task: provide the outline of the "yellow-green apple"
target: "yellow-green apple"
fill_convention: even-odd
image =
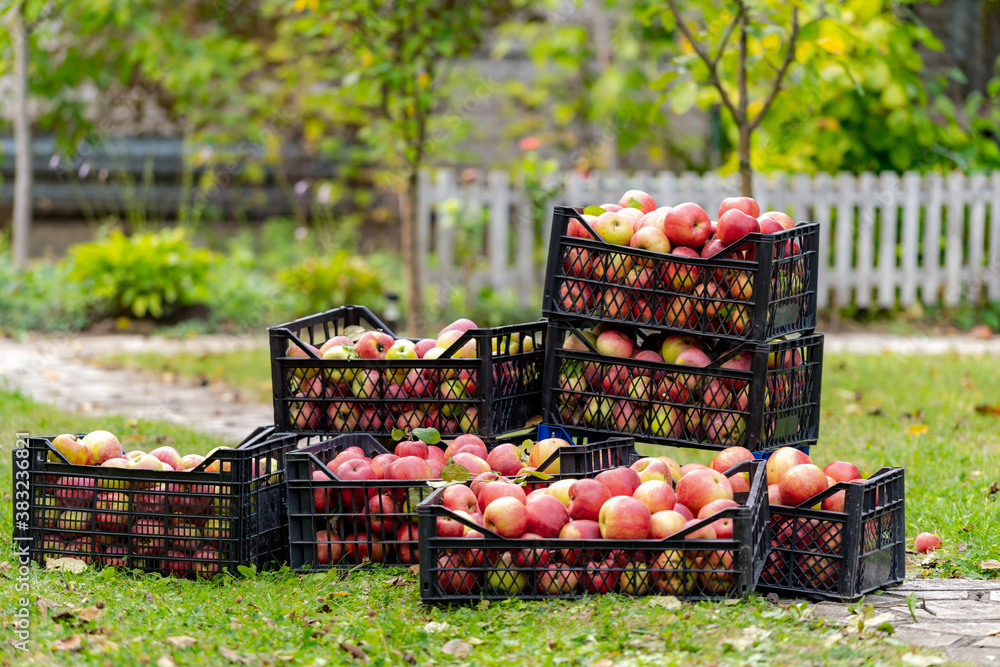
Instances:
[[[683,436],[684,420],[683,411],[673,406],[667,405],[653,404],[644,415],[644,426],[647,433],[653,436],[663,438],[679,438]]]
[[[786,505],[795,507],[804,503],[816,495],[829,488],[826,476],[821,468],[810,463],[795,465],[785,473],[778,484],[781,497]]]
[[[692,567],[691,559],[685,557],[684,551],[668,550],[659,554],[652,564],[654,572],[654,582],[660,592],[677,596],[686,595],[690,593],[696,582]]]
[[[80,444],[89,451],[89,463],[99,465],[108,460],[114,458],[119,458],[124,455],[124,451],[117,437],[108,431],[103,430],[99,430],[89,433],[80,440]]]
[[[595,232],[606,242],[613,245],[628,246],[633,233],[631,221],[615,212],[605,212],[597,217],[592,226]]]
[[[358,398],[373,398],[379,396],[379,389],[381,382],[381,376],[379,370],[367,369],[355,371],[354,379],[351,385],[351,393]]]
[[[456,484],[451,486],[446,487],[442,493],[442,505],[447,508],[456,511],[461,510],[473,514],[479,512],[479,505],[477,497],[470,487],[460,484]]]
[[[635,208],[639,210],[645,215],[658,208],[653,198],[645,192],[638,190],[627,190],[618,201],[618,205],[624,208]]]
[[[687,534],[683,539],[718,539],[712,524],[707,524]],[[703,519],[693,519],[686,522],[682,528],[682,530],[697,526],[703,523]]]
[[[556,595],[573,593],[579,585],[579,577],[577,572],[561,565],[551,564],[546,567],[538,571],[538,591],[543,594]]]
[[[709,442],[728,447],[744,441],[745,421],[743,417],[733,414],[723,414],[712,415],[706,424],[705,435]]]
[[[452,462],[463,467],[475,476],[491,470],[489,464],[481,458],[468,452],[461,452],[452,457]]]
[[[569,515],[574,521],[581,520],[598,521],[601,508],[612,496],[611,490],[603,483],[595,479],[581,479],[575,481],[569,486],[567,510]]]
[[[405,360],[413,360],[418,358],[414,343],[406,339],[398,339],[386,350],[385,359],[394,361]],[[401,384],[405,381],[410,370],[408,367],[389,370],[385,370],[385,377],[387,382]]]
[[[706,211],[696,204],[686,202],[671,208],[664,217],[664,232],[672,244],[676,246],[687,246],[693,248],[700,248],[708,239],[711,233],[711,221]]]
[[[613,496],[631,496],[641,483],[638,472],[628,467],[621,466],[598,473],[594,478],[608,487]]]
[[[779,484],[788,470],[797,465],[811,463],[809,456],[800,450],[789,447],[783,447],[774,451],[767,460],[766,467],[767,480],[769,485],[775,484]]]
[[[496,471],[503,475],[515,475],[524,467],[524,463],[521,458],[519,449],[514,445],[510,443],[503,443],[498,445],[486,456],[486,460],[491,469]]]
[[[345,362],[358,358],[358,356],[353,345],[338,345],[328,348],[322,355],[323,359],[335,360]],[[332,385],[346,384],[350,385],[355,379],[356,370],[349,368],[334,367],[329,369],[328,381]]]
[[[318,565],[326,565],[339,562],[342,556],[342,547],[338,537],[335,533],[332,535],[327,531],[323,530],[317,532],[315,536],[316,544],[316,561]]]
[[[67,510],[60,513],[56,523],[56,528],[67,539],[71,539],[76,537],[75,532],[82,531],[90,531],[93,519],[93,513],[89,511],[77,510]]]
[[[124,489],[129,488],[130,484],[129,480],[122,480],[102,477],[97,480],[97,486],[104,489]],[[108,468],[126,469],[128,463],[127,459],[120,457],[107,460],[99,466],[101,467]]]
[[[61,506],[79,508],[92,506],[95,496],[95,479],[87,477],[60,477],[56,482],[55,496]]]
[[[559,474],[561,469],[560,462],[558,458],[548,465],[543,467],[543,465],[552,455],[557,453],[561,447],[572,447],[571,443],[565,440],[558,438],[548,438],[537,441],[532,447],[529,453],[528,464],[540,472],[551,474]]]
[[[602,332],[597,338],[595,345],[598,353],[605,356],[624,358],[631,358],[635,349],[632,340],[622,332],[613,329]]]
[[[286,358],[305,359],[312,359],[310,353],[317,358],[321,356],[318,349],[313,344],[292,342],[288,346],[285,353]],[[303,382],[308,381],[317,376],[319,369],[304,367],[295,367],[290,370],[291,376]]]
[[[717,231],[719,237],[727,246],[737,242],[749,234],[759,232],[760,226],[755,216],[751,216],[737,209],[730,209],[720,216]]]
[[[556,538],[565,524],[569,521],[569,514],[566,507],[555,497],[543,494],[526,502],[527,521],[525,531],[539,535],[543,538]]]
[[[486,510],[490,504],[499,498],[507,497],[511,497],[516,499],[524,505],[526,502],[526,495],[523,489],[520,485],[499,481],[496,481],[488,483],[481,487],[478,496],[479,509],[483,512],[485,517]]]
[[[825,474],[839,482],[848,482],[861,477],[860,471],[854,463],[839,461],[834,461],[826,465],[823,470]]]
[[[425,352],[421,359],[426,360],[434,360],[439,358],[443,355],[446,350],[443,348],[435,346]],[[447,375],[449,371],[445,371],[444,375]]]
[[[569,479],[562,479],[551,484],[545,489],[545,493],[559,499],[564,505],[568,507],[569,502],[569,490],[577,480]]]
[[[640,484],[652,480],[658,480],[662,481],[666,480],[669,473],[665,464],[657,458],[649,457],[644,457],[633,463],[630,467],[639,474]]]
[[[453,347],[462,337],[466,335],[465,331],[454,329],[442,333],[436,341],[436,346],[442,348],[447,351]],[[476,352],[476,341],[470,338],[451,354],[451,358],[470,358],[475,356]]]
[[[600,511],[598,521],[603,539],[617,539],[621,540],[642,539],[647,539],[649,535],[651,519],[651,513],[648,507],[641,501],[630,496],[614,496],[603,504]]]
[[[91,460],[91,451],[84,444],[73,435],[69,434],[62,434],[52,439],[52,445],[70,464],[79,465],[89,465],[97,462]],[[59,462],[58,456],[54,453],[49,453],[48,460],[54,462]]]
[[[683,527],[687,520],[684,516],[673,510],[662,510],[652,514],[651,519],[649,538],[654,539],[663,539],[677,532]]]
[[[644,503],[649,509],[652,514],[662,511],[672,510],[676,502],[676,496],[671,484],[661,480],[651,480],[642,483],[633,493],[633,497]]]
[[[642,563],[630,562],[620,574],[620,586],[622,593],[629,595],[644,595],[653,587],[653,576],[648,565]]]
[[[527,520],[527,510],[522,500],[514,497],[506,496],[492,501],[485,509],[483,515],[484,527],[502,537],[511,538],[520,537],[525,531]]]
[[[509,551],[504,551],[491,559],[487,572],[487,586],[494,591],[510,595],[516,595],[526,589],[529,585],[529,580],[525,573],[515,561],[515,556]]]
[[[689,349],[693,349],[704,350],[701,341],[697,338],[690,335],[683,334],[681,335],[671,335],[664,339],[660,348],[660,354],[664,362],[670,364],[676,363],[677,357],[683,352]]]
[[[470,407],[465,409],[459,418],[458,423],[458,428],[465,432],[474,432],[478,430],[478,409],[475,407]]]
[[[935,534],[924,532],[922,532],[915,537],[914,550],[918,553],[928,553],[937,550],[943,543],[940,537]]]
[[[669,253],[672,247],[670,242],[665,234],[661,230],[651,226],[645,226],[637,230],[632,236],[629,245],[633,248],[647,250],[652,252]]]
[[[395,342],[392,336],[384,332],[378,331],[366,331],[359,339],[356,345],[355,350],[358,356],[363,359],[385,359],[389,348],[393,346]]]
[[[697,265],[685,264],[675,260],[668,260],[663,263],[664,280],[674,292],[690,293],[699,279],[700,269]],[[669,253],[670,257],[687,258],[696,258],[700,257],[698,252],[684,245],[676,245]]]
[[[731,197],[723,200],[720,205],[718,215],[720,222],[723,215],[730,210],[736,210],[756,218],[761,215],[759,205],[754,199],[747,197]]]
[[[697,284],[692,291],[692,298],[695,304],[695,312],[707,318],[714,318],[724,305],[720,299],[724,298],[723,291],[713,282]]]
[[[751,314],[749,308],[744,305],[729,304],[732,306],[729,310],[728,322],[727,326],[734,333],[740,334],[749,328],[751,321]]]
[[[733,555],[731,551],[713,551],[706,554],[702,561],[702,570],[699,574],[699,581],[704,591],[711,595],[723,595],[731,588],[733,575]]]
[[[365,561],[376,562],[384,562],[385,546],[380,542],[373,539],[369,544],[365,532],[359,532],[355,534],[347,535],[344,540],[344,549],[345,555],[351,562],[360,563]]]
[[[601,531],[598,521],[585,519],[571,521],[562,527],[558,536],[560,540],[591,540],[602,538]],[[578,548],[571,549],[565,548],[559,550],[563,562],[571,566],[580,565],[588,560],[586,551]]]
[[[708,468],[692,470],[683,476],[677,484],[676,493],[677,502],[681,503],[696,515],[706,505],[715,499],[733,499],[733,492],[728,479],[724,475]]]

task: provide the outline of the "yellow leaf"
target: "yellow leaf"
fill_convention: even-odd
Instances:
[[[843,38],[838,34],[833,34],[831,35],[823,36],[816,40],[817,44],[826,51],[835,55],[842,55],[844,52],[845,44]]]
[[[319,5],[318,0],[296,0],[295,7],[295,11],[299,12],[303,11],[307,7],[314,11],[318,11]]]
[[[911,436],[920,436],[929,432],[929,427],[924,424],[915,424],[917,425],[910,426],[907,430],[907,434]]]
[[[781,48],[781,39],[779,35],[774,33],[765,36],[762,40],[762,46],[768,51],[779,51]]]

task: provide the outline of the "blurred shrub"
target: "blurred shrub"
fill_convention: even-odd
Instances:
[[[206,280],[210,267],[218,258],[209,250],[196,248],[187,237],[184,228],[177,227],[156,232],[136,234],[130,237],[117,230],[94,242],[76,245],[71,250],[73,268],[69,278],[78,282],[95,297],[103,300],[110,314],[159,319],[172,314],[180,307],[205,302],[207,297]]]
[[[301,302],[297,295],[289,294],[277,280],[229,256],[224,262],[213,265],[207,276],[205,304],[210,308],[212,328],[234,329],[238,331],[262,331],[268,327],[293,319]]]
[[[365,258],[351,254],[342,249],[326,257],[310,257],[279,273],[279,279],[291,293],[298,294],[303,300],[301,309],[312,314],[348,304],[361,304],[379,312],[384,306],[384,276],[382,272],[372,267]]]
[[[62,331],[80,331],[88,326],[94,300],[78,284],[68,279],[71,267],[68,263],[41,262],[22,272],[16,270],[9,252],[0,247],[0,333],[15,334],[31,331],[47,332]]]

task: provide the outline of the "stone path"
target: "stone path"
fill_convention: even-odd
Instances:
[[[205,336],[186,341],[118,335],[114,336],[39,337],[23,343],[0,338],[0,384],[19,389],[38,400],[89,414],[121,414],[182,423],[238,442],[257,425],[272,423],[272,406],[241,403],[233,391],[215,386],[201,387],[162,383],[154,376],[88,365],[87,360],[115,353],[240,350],[267,345],[264,337]],[[904,585],[865,599],[895,627],[895,638],[942,654],[953,662],[981,665],[1000,665],[1000,581],[939,579],[906,581]],[[890,352],[897,354],[1000,354],[1000,338],[984,340],[968,337],[904,338],[878,334],[844,334],[827,336],[826,351],[871,354]],[[824,602],[817,605],[814,613],[846,626],[850,614],[846,604]],[[915,591],[927,609],[918,609],[916,624],[908,613],[906,596]]]
[[[941,651],[951,662],[979,665],[1000,665],[1000,580],[930,579],[906,580],[901,586],[890,589],[881,594],[866,597],[865,602],[874,605],[876,618],[881,614],[895,629],[893,637],[912,645]],[[816,606],[815,614],[846,625],[851,615],[845,604],[823,602]],[[917,603],[915,623],[909,611],[905,598],[914,592],[921,601]]]
[[[127,371],[105,369],[86,363],[89,359],[120,353],[199,351],[229,351],[266,345],[266,339],[231,336],[207,336],[189,340],[173,340],[135,336],[82,336],[78,337],[40,337],[24,343],[0,338],[0,386],[18,389],[36,400],[55,404],[70,410],[92,415],[117,414],[181,423],[223,437],[237,444],[257,426],[274,422],[272,406],[239,402],[239,395],[228,388],[215,386],[198,387],[177,383],[163,383],[155,376]],[[26,424],[16,428],[31,428]]]

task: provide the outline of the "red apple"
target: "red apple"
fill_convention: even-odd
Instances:
[[[601,530],[598,521],[584,519],[571,521],[563,526],[558,536],[559,540],[592,540],[601,538]],[[588,557],[586,550],[565,548],[560,550],[562,561],[571,566],[581,564],[587,561]]]
[[[478,475],[482,473],[490,471],[490,466],[486,461],[479,457],[468,452],[460,452],[451,459],[454,463],[463,467],[474,475]]]
[[[718,216],[720,223],[722,217],[727,211],[735,209],[755,218],[761,215],[759,205],[754,199],[747,197],[731,197],[723,200],[719,207]]]
[[[420,440],[416,441],[402,441],[397,444],[394,452],[396,456],[401,458],[411,456],[426,460],[428,456],[428,446]]]
[[[722,474],[710,469],[699,469],[684,475],[678,483],[676,491],[677,501],[690,509],[692,513],[697,513],[706,505],[715,499],[733,499],[733,492],[728,479]]]
[[[582,573],[581,582],[590,594],[603,594],[612,592],[618,589],[620,568],[616,564],[605,561],[592,561],[586,564],[586,570]]]
[[[788,215],[786,213],[774,211],[767,211],[758,217],[768,217],[774,220],[785,229],[792,229],[795,225],[794,220]]]
[[[460,448],[468,444],[477,444],[483,447],[484,451],[486,449],[485,444],[480,437],[473,434],[461,434],[449,443],[445,451],[446,459],[450,459],[456,454],[457,454]]]
[[[736,209],[730,209],[719,218],[718,231],[718,236],[727,246],[735,243],[749,234],[760,231],[760,226],[756,218]]]
[[[688,202],[672,207],[664,217],[664,232],[672,244],[694,248],[699,248],[707,241],[711,231],[711,221],[706,211],[696,204]]]
[[[797,449],[789,447],[783,447],[774,451],[767,460],[766,467],[768,485],[779,484],[787,471],[794,466],[812,462],[807,454]]]
[[[486,447],[477,443],[468,443],[458,448],[455,452],[456,455],[462,453],[469,453],[481,459],[485,460],[488,455]]]
[[[384,479],[388,468],[391,463],[399,459],[398,455],[387,453],[385,454],[379,454],[372,459],[371,466],[375,471],[378,479]]]
[[[718,539],[714,529],[711,524],[709,524],[686,535],[684,539]],[[703,522],[703,519],[694,519],[686,522],[682,528],[682,530],[699,524]]]
[[[835,461],[828,464],[823,470],[825,474],[839,482],[848,482],[861,477],[860,470],[852,463],[840,461]]]
[[[396,516],[399,511],[392,496],[382,494],[372,496],[368,503],[368,516],[373,536],[382,537],[385,533],[384,539],[391,539],[397,522],[401,517]]]
[[[794,466],[786,472],[779,483],[779,489],[781,497],[785,505],[795,507],[804,503],[816,495],[829,488],[826,476],[820,468],[810,463]]]
[[[507,483],[511,483],[509,479],[501,476],[497,473],[492,471],[487,471],[477,475],[472,481],[470,485],[470,489],[476,496],[478,498],[479,493],[486,484],[495,481],[501,481]]]
[[[539,571],[538,578],[538,592],[552,595],[567,594],[574,592],[577,588],[579,584],[579,578],[576,572],[563,566],[555,564],[551,564]]]
[[[651,513],[648,507],[640,500],[627,496],[614,496],[602,506],[599,515],[599,524],[602,538],[607,539],[629,540],[634,539],[648,539],[650,530]]]
[[[507,496],[498,498],[488,504],[484,513],[484,527],[502,537],[511,538],[520,537],[525,531],[527,520],[527,510],[521,499]]]
[[[571,443],[565,440],[557,438],[548,438],[536,442],[534,446],[530,449],[528,464],[540,472],[551,474],[559,474],[561,469],[559,460],[557,459],[549,465],[543,468],[542,465],[550,456],[558,451],[562,447],[572,447]]]
[[[612,496],[611,490],[607,486],[597,479],[581,479],[572,483],[569,489],[568,515],[574,520],[585,520],[598,521],[600,509]]]
[[[526,531],[540,536],[544,538],[554,538],[558,536],[562,528],[569,520],[569,514],[566,507],[555,497],[543,494],[526,503],[527,516]]]
[[[630,241],[630,247],[638,249],[642,249],[654,252],[665,253],[669,253],[672,247],[666,235],[660,230],[651,226],[647,226],[639,229],[634,233]]]
[[[642,191],[636,190],[628,190],[619,200],[618,205],[624,208],[635,207],[636,203],[643,214],[647,214],[657,208],[654,199],[648,194]]]
[[[619,467],[609,470],[603,471],[595,476],[594,479],[604,484],[611,492],[612,496],[631,496],[640,485],[642,483],[637,472],[631,468],[625,467]]]
[[[372,466],[362,459],[352,459],[339,466],[333,474],[341,481],[351,481],[376,480],[377,476]],[[341,490],[341,495],[346,509],[362,508],[367,499],[367,491],[360,482],[359,484]]]
[[[685,521],[689,521],[695,518],[694,514],[687,507],[680,503],[675,503],[673,510],[674,511],[682,515],[685,519]]]
[[[479,505],[477,497],[470,487],[460,484],[456,484],[451,486],[446,487],[442,493],[442,505],[447,508],[456,511],[461,510],[473,514],[479,512]]]
[[[769,505],[784,505],[781,498],[780,492],[780,488],[778,484],[769,484],[768,487],[768,499]]]
[[[491,469],[496,471],[503,475],[516,475],[522,468],[525,465],[521,458],[520,451],[515,444],[508,443],[498,444],[486,457],[486,460]]]
[[[663,276],[668,288],[675,292],[688,293],[692,292],[700,274],[700,267],[692,264],[686,264],[673,260],[663,262]],[[674,257],[700,258],[699,253],[691,247],[677,245],[668,254]]]
[[[419,480],[432,479],[433,477],[425,459],[414,456],[404,456],[390,463],[386,470],[385,479],[396,480],[402,480],[406,479]]]
[[[511,497],[516,499],[524,505],[526,502],[526,495],[523,489],[520,485],[504,482],[496,481],[487,484],[481,488],[478,496],[479,508],[485,514],[486,510],[490,504],[499,498],[506,497]]]
[[[664,222],[666,214],[672,209],[668,206],[663,206],[647,213],[637,222],[633,223],[633,231],[635,232],[645,227],[652,227],[657,229],[662,232],[665,232],[664,227]]]
[[[633,463],[630,467],[639,474],[640,484],[653,480],[666,481],[671,474],[664,462],[656,458],[649,457],[645,457]]]
[[[418,527],[416,523],[406,522],[399,527],[396,538],[397,542],[396,547],[400,562],[404,564],[408,564],[417,563],[419,559],[418,538]]]
[[[651,519],[650,533],[649,537],[652,539],[663,539],[675,533],[681,529],[687,521],[683,515],[673,510],[664,510],[652,514]]]
[[[662,511],[672,510],[676,502],[675,494],[671,484],[661,480],[651,480],[642,483],[633,493],[633,497],[639,500],[645,504],[653,514]]]
[[[744,461],[752,461],[755,457],[750,451],[742,447],[736,446],[725,449],[713,458],[709,465],[710,468],[718,472],[723,473],[738,464]]]
[[[914,548],[918,553],[928,553],[937,550],[943,543],[940,537],[935,534],[924,532],[922,532],[915,537]]]
[[[456,552],[443,554],[438,558],[437,566],[440,570],[438,577],[438,584],[445,593],[461,595],[469,594],[479,588],[480,582],[480,573],[472,570],[465,562],[463,554]]]
[[[328,531],[318,531],[315,536],[316,546],[316,561],[318,565],[326,565],[339,562],[342,556],[342,546],[339,541],[338,537],[335,533],[331,536]]]

